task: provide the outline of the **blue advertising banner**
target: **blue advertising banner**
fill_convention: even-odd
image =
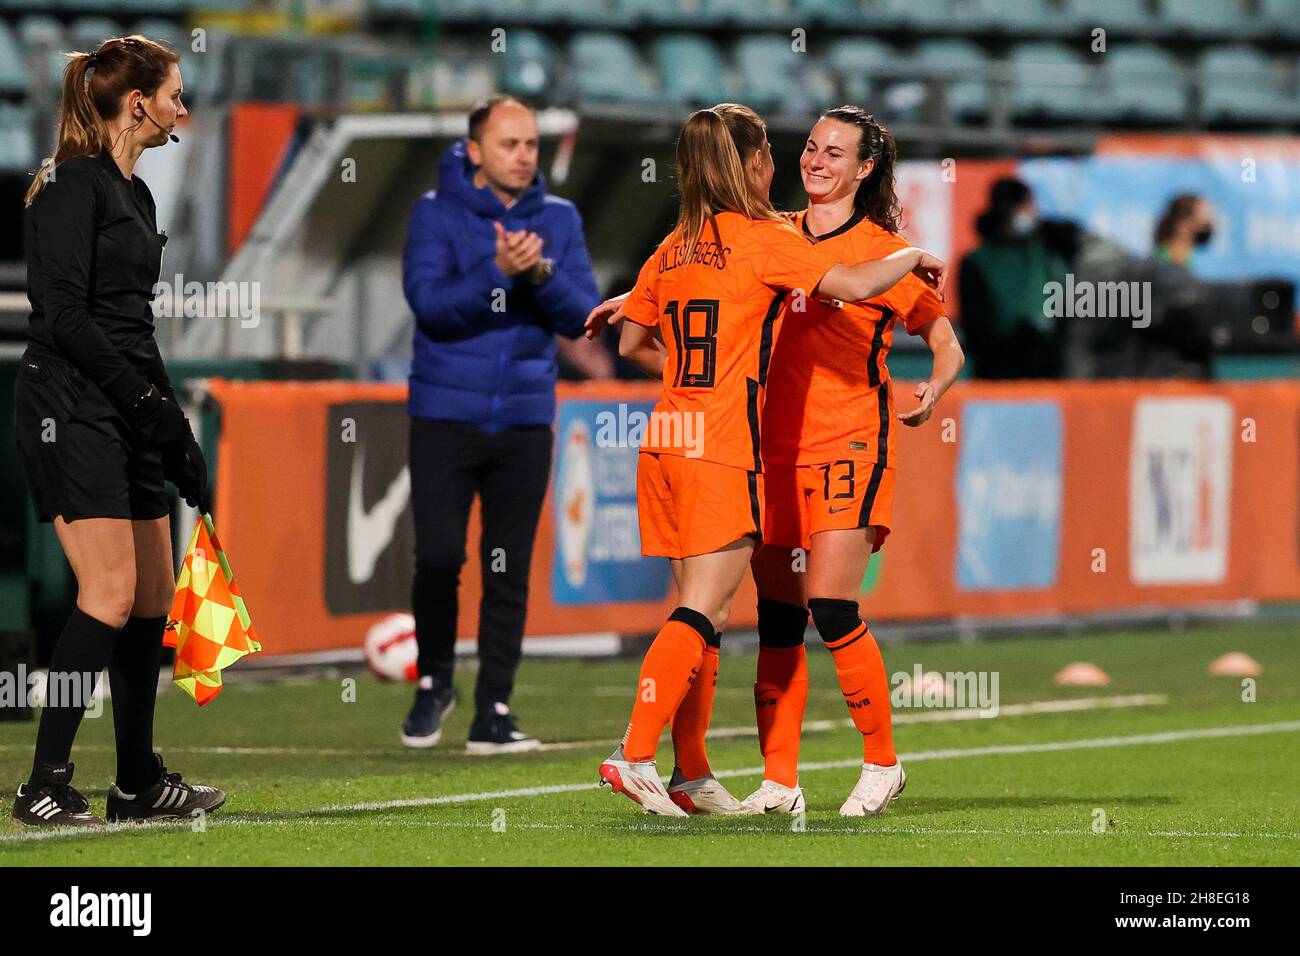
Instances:
[[[1203,280],[1229,280],[1249,278],[1284,278],[1300,284],[1300,163],[1281,157],[1226,156],[1222,159],[1145,156],[1098,156],[1089,158],[1032,159],[1021,162],[1018,173],[1033,190],[1039,210],[1045,216],[1072,219],[1091,232],[1110,239],[1137,255],[1149,255],[1156,221],[1170,199],[1181,193],[1195,193],[1209,200],[1215,211],[1215,230],[1209,245],[1194,254],[1190,267]]]
[[[637,519],[636,474],[640,438],[654,403],[583,400],[565,400],[559,404],[557,428],[557,457],[554,484],[555,546],[552,573],[552,601],[567,606],[620,602],[661,600],[667,595],[671,578],[667,559],[642,557]]]
[[[1062,418],[1059,405],[1052,401],[1009,402],[971,401],[964,404],[960,428],[960,449],[957,476],[958,520],[957,583],[965,591],[1054,587],[1058,579],[1062,472]]]

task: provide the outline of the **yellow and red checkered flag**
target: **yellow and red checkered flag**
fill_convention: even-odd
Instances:
[[[164,644],[176,648],[173,680],[202,706],[216,697],[222,690],[221,671],[246,655],[260,650],[246,605],[235,583],[228,560],[217,538],[211,516],[203,513],[196,523],[179,575]]]

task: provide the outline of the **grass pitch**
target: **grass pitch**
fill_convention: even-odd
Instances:
[[[900,708],[894,737],[908,773],[907,790],[881,818],[842,820],[837,809],[857,779],[861,739],[847,721],[829,656],[809,642],[811,689],[800,776],[810,808],[801,822],[789,817],[664,819],[641,815],[630,801],[595,788],[596,767],[625,728],[638,662],[524,660],[513,704],[525,728],[555,746],[540,753],[490,758],[463,754],[473,675],[461,673],[462,705],[450,716],[441,746],[422,753],[401,748],[397,733],[412,691],[358,674],[271,683],[251,683],[236,665],[223,697],[201,711],[176,689],[161,692],[155,736],[170,768],[229,790],[229,803],[197,833],[189,822],[76,834],[34,831],[0,819],[0,865],[910,865],[1295,865],[1300,856],[1300,647],[1292,625],[1230,624],[1187,631],[884,647],[888,671],[997,671],[1002,715],[968,720],[950,710]],[[762,774],[752,708],[753,656],[724,649],[709,751],[715,771],[740,798],[756,787]],[[86,720],[73,753],[77,783],[99,813],[113,769],[111,716],[107,704],[103,718]],[[35,724],[0,723],[0,783],[7,801],[29,770]],[[1252,655],[1264,669],[1248,702],[1240,678],[1208,676],[1208,662],[1230,649]],[[1113,678],[1106,688],[1059,688],[1051,677],[1073,661],[1094,661]],[[658,755],[661,771],[671,769],[671,745],[665,740]]]

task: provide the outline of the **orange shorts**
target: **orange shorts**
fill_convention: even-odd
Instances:
[[[895,470],[872,462],[839,460],[819,465],[764,465],[765,488],[764,543],[790,548],[812,548],[811,536],[824,531],[872,527],[877,529],[873,551],[879,551],[891,529]]]
[[[681,558],[714,552],[746,535],[760,534],[763,511],[763,476],[753,471],[684,456],[640,452],[637,479],[638,518],[643,556]]]

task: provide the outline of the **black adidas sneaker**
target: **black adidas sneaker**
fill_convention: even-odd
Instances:
[[[441,740],[443,720],[453,709],[459,697],[454,686],[442,687],[435,684],[427,688],[417,687],[415,699],[401,730],[401,741],[404,747],[422,749],[434,747]]]
[[[12,815],[16,821],[33,826],[58,826],[87,827],[104,826],[104,821],[91,813],[86,799],[71,785],[74,763],[58,765],[41,764],[32,779],[18,788]]]
[[[134,795],[124,793],[115,783],[110,787],[107,802],[107,817],[109,822],[120,822],[185,818],[199,812],[210,813],[220,808],[226,800],[226,794],[215,787],[187,784],[178,773],[168,773],[160,755],[155,753],[154,757],[159,773],[159,780],[150,787]]]
[[[472,755],[489,755],[525,752],[537,749],[542,745],[539,740],[519,730],[515,716],[504,703],[494,703],[490,711],[480,711],[473,723],[467,739],[466,752]]]

